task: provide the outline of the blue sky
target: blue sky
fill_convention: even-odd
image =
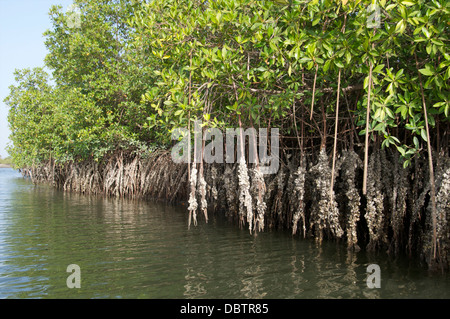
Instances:
[[[44,31],[51,28],[51,24],[48,14],[49,10],[52,5],[61,5],[65,11],[73,1],[71,0],[0,0],[0,154],[3,158],[7,156],[6,146],[9,141],[8,137],[10,133],[8,126],[7,119],[8,108],[3,102],[4,98],[9,94],[9,86],[15,83],[13,73],[15,69],[30,68],[44,66],[43,60],[47,52],[44,43],[44,38],[42,35]]]

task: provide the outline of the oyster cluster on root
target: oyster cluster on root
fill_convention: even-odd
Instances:
[[[266,188],[263,174],[258,166],[256,166],[252,169],[251,190],[251,194],[254,199],[256,199],[256,216],[255,221],[254,230],[263,231],[264,229],[264,224],[265,218],[264,218],[267,206],[264,201],[264,197],[266,190]]]
[[[339,238],[344,234],[344,232],[340,224],[338,206],[334,194],[334,190],[331,190],[331,172],[327,155],[324,147],[320,152],[317,164],[310,169],[310,173],[314,174],[315,178],[314,178],[316,198],[315,203],[312,208],[310,226],[315,228],[316,239],[320,242],[323,240],[325,231],[331,232],[334,237]]]
[[[188,203],[189,203],[188,209],[189,213],[189,226],[191,215],[193,218],[194,225],[197,225],[197,210],[199,206],[204,215],[206,223],[208,220],[208,215],[207,208],[208,210],[207,195],[207,184],[204,175],[204,168],[202,163],[200,164],[200,168],[201,169],[197,170],[197,164],[193,162],[192,166],[190,178],[190,190]],[[200,205],[199,205],[197,197],[198,195],[200,198]]]
[[[208,215],[207,210],[208,206],[206,197],[207,189],[207,184],[203,174],[203,170],[202,168],[199,172],[199,176],[198,180],[199,186],[199,191],[201,198],[200,203],[200,207],[204,214],[204,216],[207,223],[208,220]]]
[[[193,162],[190,177],[190,191],[188,203],[189,203],[188,209],[189,213],[189,224],[190,226],[191,217],[192,215],[194,225],[197,225],[197,212],[198,204],[196,196],[197,176],[197,170],[195,162],[194,164]]]
[[[384,226],[384,197],[382,179],[382,172],[380,151],[375,151],[371,156],[369,160],[368,172],[367,195],[366,197],[367,201],[366,211],[364,217],[367,223],[370,238],[369,239],[369,243],[367,247],[370,250],[375,250],[378,245],[386,241],[386,236]]]
[[[293,216],[292,223],[292,233],[294,236],[297,232],[298,224],[301,219],[302,222],[302,228],[304,238],[306,235],[306,226],[305,213],[304,209],[305,207],[304,200],[305,188],[305,184],[306,166],[302,160],[295,174],[294,186],[293,189],[294,193],[292,197],[297,203]]]
[[[227,164],[226,165],[223,177],[224,182],[223,184],[225,189],[226,201],[227,205],[225,213],[226,217],[233,217],[237,212],[237,203],[238,205],[237,196],[237,192],[238,186],[237,177],[235,173],[235,165]]]
[[[283,201],[285,193],[284,191],[286,180],[285,167],[281,166],[279,169],[277,174],[274,180],[276,186],[275,191],[276,189],[275,196],[272,201],[272,214],[276,219],[277,222],[282,224],[284,220],[284,210],[283,212],[284,205],[284,201]]]
[[[423,234],[422,239],[424,243],[422,247],[422,256],[434,267],[448,268],[450,263],[450,180],[450,158],[441,156],[436,172],[436,188],[437,192],[436,197],[436,226],[434,231],[433,226],[431,207],[431,201],[429,201],[426,214],[426,228]],[[436,237],[437,247],[436,256],[434,256],[433,246],[434,236]]]
[[[443,264],[449,264],[449,256],[448,252],[450,247],[450,184],[450,166],[447,166],[447,168],[442,174],[442,181],[438,192],[436,197],[437,215],[437,226],[436,230],[438,247],[440,251],[440,256],[443,261]]]
[[[404,223],[407,212],[407,197],[410,190],[410,185],[408,179],[410,168],[403,168],[399,161],[394,159],[391,163],[392,175],[392,185],[390,189],[387,189],[386,193],[390,195],[390,209],[391,213],[390,218],[390,223],[393,233],[393,239],[390,244],[394,246],[395,252],[398,252],[400,248],[400,243],[404,229]],[[388,160],[384,165],[388,166]]]
[[[250,182],[247,165],[244,157],[241,157],[239,163],[238,170],[239,192],[239,219],[241,227],[245,222],[245,216],[249,226],[250,233],[252,231],[253,223],[253,217],[252,198],[250,194]]]
[[[208,176],[207,186],[208,192],[208,199],[209,197],[211,204],[212,202],[212,209],[215,211],[218,207],[217,208],[218,202],[218,193],[219,195],[218,188],[218,172],[217,168],[213,165],[209,165]]]
[[[346,224],[347,244],[349,249],[359,251],[360,249],[357,236],[357,224],[360,219],[360,202],[361,198],[356,185],[356,173],[357,169],[362,167],[363,163],[357,154],[352,150],[348,151],[344,149],[342,156],[341,176],[344,181],[345,193],[347,201],[348,212],[347,213]]]

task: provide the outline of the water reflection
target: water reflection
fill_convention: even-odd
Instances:
[[[318,245],[312,240],[304,240],[285,232],[269,230],[254,236],[216,215],[212,215],[207,225],[199,219],[199,225],[188,230],[185,208],[142,201],[65,193],[43,185],[34,186],[10,170],[5,172],[0,169],[0,298],[396,298],[400,297],[449,298],[449,276],[429,276],[420,268],[400,258],[394,260],[383,254],[349,253],[342,244],[329,242]],[[381,266],[382,289],[368,289],[366,285],[366,268],[372,262]],[[69,289],[66,285],[66,266],[75,263],[81,267],[82,289]]]

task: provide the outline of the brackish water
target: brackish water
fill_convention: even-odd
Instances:
[[[440,274],[430,274],[415,261],[399,257],[393,258],[384,254],[348,253],[344,244],[325,242],[319,248],[314,241],[293,237],[286,231],[266,231],[253,235],[217,215],[211,216],[207,225],[199,214],[199,225],[188,230],[186,207],[149,202],[66,193],[45,185],[34,185],[12,169],[0,167],[0,298],[386,298],[450,298],[450,276]],[[380,266],[381,288],[369,289],[366,283],[368,265],[374,263]],[[68,275],[67,266],[71,264],[79,265],[81,272],[81,288],[68,289],[66,282]]]

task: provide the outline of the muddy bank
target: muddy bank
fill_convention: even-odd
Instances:
[[[314,238],[318,241],[329,240],[345,241],[349,250],[385,250],[392,254],[417,255],[432,268],[449,270],[450,224],[450,158],[443,154],[434,154],[437,215],[437,226],[433,227],[431,215],[430,187],[427,161],[425,157],[415,159],[410,167],[404,168],[398,160],[398,155],[384,150],[374,151],[369,158],[367,195],[362,195],[362,181],[363,171],[362,156],[353,151],[342,151],[336,161],[334,180],[331,189],[331,155],[322,150],[319,154],[311,154],[300,157],[288,156],[282,160],[277,174],[262,176],[256,166],[244,163],[191,165],[173,163],[169,151],[157,151],[146,157],[126,152],[115,153],[99,164],[95,161],[60,164],[51,162],[39,167],[23,169],[22,173],[34,182],[48,182],[61,189],[83,193],[149,199],[157,199],[173,202],[184,202],[187,207],[187,214],[194,224],[208,221],[208,213],[214,212],[224,214],[249,232],[254,232],[277,228],[285,229],[297,237]],[[432,258],[432,246],[434,235],[437,239],[437,259]]]
[[[0,168],[11,168],[11,165],[5,164],[0,164]]]

